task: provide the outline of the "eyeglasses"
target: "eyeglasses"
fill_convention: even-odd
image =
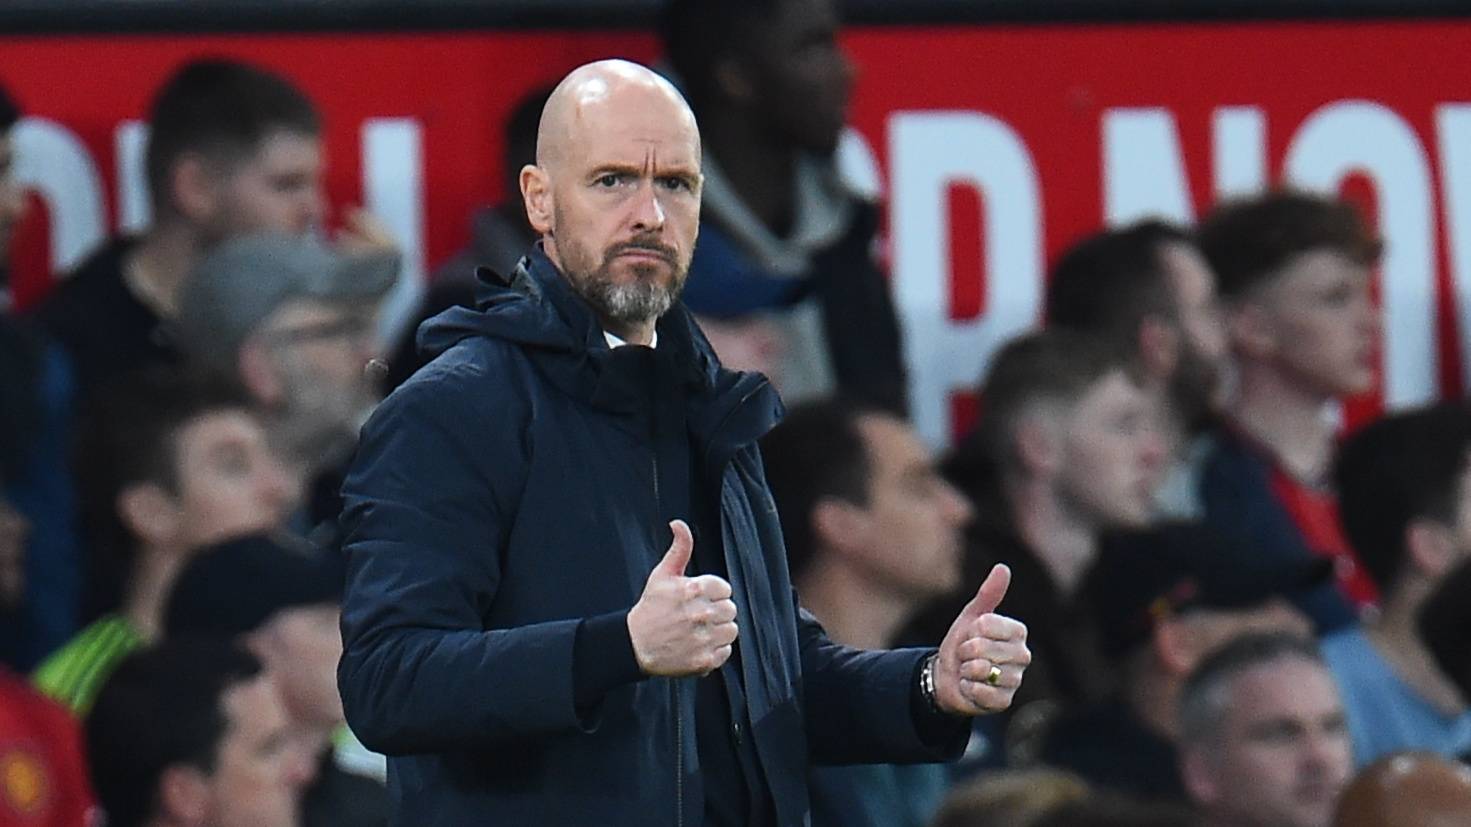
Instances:
[[[365,338],[372,334],[374,325],[371,318],[364,316],[346,316],[342,318],[273,331],[268,337],[270,344],[282,346],[296,345],[325,340],[347,338],[358,339]]]

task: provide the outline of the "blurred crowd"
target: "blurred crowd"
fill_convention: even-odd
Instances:
[[[1254,827],[1471,824],[1471,417],[1460,402],[1394,412],[1347,430],[1337,401],[1373,388],[1380,332],[1371,283],[1382,245],[1355,207],[1334,197],[1282,189],[1215,205],[1194,228],[1149,220],[1079,238],[1049,268],[1044,325],[1002,346],[978,381],[980,418],[952,449],[937,456],[907,423],[903,339],[878,251],[882,207],[846,184],[833,161],[855,77],[830,0],[674,0],[665,18],[665,73],[683,89],[702,127],[705,183],[701,229],[684,298],[727,367],[767,373],[790,409],[762,446],[800,599],[838,642],[866,648],[935,644],[993,563],[1008,563],[1015,579],[1002,611],[1027,623],[1034,660],[1011,711],[980,719],[959,765],[816,767],[810,780],[814,825],[1199,825]],[[377,402],[419,366],[412,327],[386,346],[375,337],[377,308],[401,272],[395,244],[371,214],[350,209],[340,231],[324,235],[322,122],[314,104],[284,76],[230,59],[200,58],[177,68],[152,99],[146,162],[152,226],[97,248],[36,306],[0,313],[0,825],[382,825],[387,819],[381,764],[346,731],[336,685],[342,576],[336,533],[340,483],[362,424]],[[504,199],[471,216],[469,245],[434,273],[418,318],[475,301],[477,265],[506,273],[535,241],[517,192],[548,90],[534,91],[505,122]],[[0,261],[24,213],[9,133],[23,112],[0,91]]]

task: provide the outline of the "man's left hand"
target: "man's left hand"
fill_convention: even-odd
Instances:
[[[1023,623],[994,612],[1008,589],[1011,575],[1008,566],[999,564],[994,567],[975,595],[957,617],[940,646],[934,674],[936,701],[941,710],[954,715],[972,716],[1003,711],[1009,707],[1031,657],[1026,641],[1027,629]]]

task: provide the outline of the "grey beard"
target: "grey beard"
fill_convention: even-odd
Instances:
[[[683,285],[683,278],[676,278],[674,284],[668,287],[654,282],[641,280],[628,284],[614,284],[601,268],[585,280],[577,280],[573,283],[578,292],[603,319],[620,324],[639,324],[655,321],[669,310]]]

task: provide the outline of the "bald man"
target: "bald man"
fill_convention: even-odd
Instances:
[[[1340,800],[1333,827],[1462,827],[1471,823],[1471,768],[1429,752],[1406,752],[1384,757],[1365,768],[1345,790]]]
[[[482,271],[478,310],[451,309],[422,328],[419,341],[434,359],[386,400],[365,428],[358,458],[344,486],[347,575],[339,682],[349,723],[366,745],[390,754],[389,781],[399,824],[802,825],[808,817],[808,762],[919,762],[955,758],[968,740],[967,717],[1007,708],[1030,658],[1023,625],[995,613],[1010,578],[1004,567],[992,572],[938,650],[864,651],[835,646],[794,601],[781,535],[756,443],[781,415],[780,401],[762,376],[724,371],[678,298],[697,233],[702,175],[698,128],[685,102],[668,83],[641,66],[611,60],[578,68],[555,89],[542,116],[535,163],[519,180],[529,220],[542,239],[509,277]]]

